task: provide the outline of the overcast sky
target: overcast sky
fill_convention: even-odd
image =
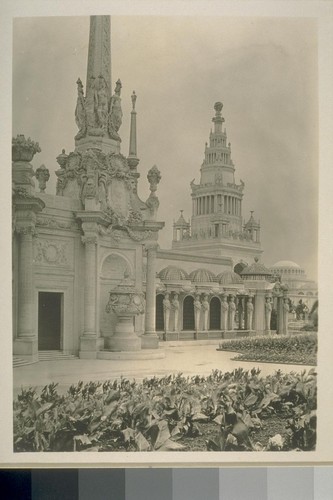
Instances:
[[[191,216],[190,180],[199,181],[205,143],[208,139],[215,101],[223,101],[223,114],[236,170],[236,182],[243,178],[245,185],[243,213],[246,218],[252,209],[261,222],[263,255],[262,260],[268,266],[279,260],[293,260],[305,268],[309,277],[316,279],[317,269],[318,195],[318,130],[316,25],[314,20],[292,18],[142,17],[113,17],[111,22],[112,72],[112,87],[119,77],[122,81],[123,122],[120,132],[122,139],[122,153],[127,155],[132,90],[137,94],[138,149],[140,178],[139,193],[144,200],[149,196],[147,172],[155,163],[163,174],[157,193],[160,199],[159,219],[167,224],[160,237],[161,248],[171,247],[172,223],[182,208],[187,219]],[[44,163],[52,173],[46,192],[55,193],[56,157],[64,147],[67,153],[74,150],[76,90],[76,80],[80,76],[85,86],[89,25],[88,17],[18,18],[14,21],[13,67],[13,136],[21,132],[39,142],[43,152],[34,158],[34,167]]]

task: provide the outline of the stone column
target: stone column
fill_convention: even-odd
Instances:
[[[84,328],[82,336],[80,338],[80,349],[79,354],[80,358],[91,359],[95,359],[97,356],[97,352],[99,349],[99,343],[103,340],[98,338],[96,325],[97,313],[97,287],[96,283],[97,275],[96,255],[97,251],[97,235],[87,233],[82,237],[82,241],[85,245],[85,257],[84,264],[85,268],[84,283]]]
[[[227,331],[228,325],[228,307],[227,296],[223,294],[223,298],[221,304],[221,328],[223,331]]]
[[[253,318],[254,306],[252,302],[252,297],[248,297],[246,310],[247,312],[247,329],[250,331],[254,330],[253,329]]]
[[[271,318],[272,310],[273,306],[272,305],[271,298],[268,294],[268,296],[266,296],[265,309],[265,330],[267,334],[270,334],[271,332]]]
[[[145,244],[147,251],[147,267],[146,290],[146,299],[145,322],[145,331],[141,338],[143,340],[141,345],[143,349],[157,349],[159,345],[159,340],[157,335],[155,326],[156,292],[155,278],[156,274],[156,253],[158,246],[156,242]]]
[[[201,307],[200,295],[198,294],[196,294],[194,300],[194,307],[195,327],[195,337],[197,340],[200,327]]]
[[[33,240],[34,226],[15,228],[19,236],[19,252],[18,275],[18,310],[17,337],[14,342],[14,354],[23,357],[28,358],[32,361],[38,361],[38,338],[34,323],[34,299],[33,276]]]
[[[234,301],[234,296],[231,296],[229,303],[228,316],[228,329],[230,330],[234,330],[235,324],[235,319],[236,305]]]
[[[257,335],[261,335],[264,333],[265,329],[265,290],[257,290],[256,293],[255,297],[254,312],[254,328]]]
[[[167,334],[169,331],[169,323],[170,317],[171,303],[169,297],[170,294],[167,292],[166,291],[165,296],[163,302],[164,323],[165,340],[167,340]]]

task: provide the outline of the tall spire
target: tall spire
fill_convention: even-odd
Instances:
[[[137,97],[134,90],[131,97],[132,101],[131,122],[130,128],[130,132],[129,151],[128,162],[131,168],[134,169],[138,166],[139,160],[137,157],[137,145],[136,122],[136,115],[135,106]]]
[[[111,52],[110,29],[110,16],[90,16],[90,23],[89,46],[88,54],[87,75],[86,83],[87,93],[91,88],[91,84],[93,80],[99,78],[101,75],[104,79],[106,84],[106,91],[109,99],[111,96]]]
[[[119,153],[121,140],[118,131],[122,122],[121,98],[120,97],[122,85],[120,80],[117,81],[113,95],[111,85],[111,57],[110,34],[110,16],[91,16],[90,21],[89,47],[88,56],[86,90],[86,96],[80,77],[77,81],[77,89],[78,93],[75,117],[79,131],[75,137],[76,151],[82,152],[90,148],[99,149],[104,152]]]

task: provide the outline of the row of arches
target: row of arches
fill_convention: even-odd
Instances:
[[[194,296],[189,295],[184,298],[182,305],[182,315],[178,326],[185,331],[193,331],[195,328],[194,303]],[[209,316],[209,330],[221,330],[221,300],[217,297],[213,297],[210,301]],[[156,297],[156,331],[164,331],[165,326],[164,323],[164,314],[163,305],[164,295],[159,293]]]

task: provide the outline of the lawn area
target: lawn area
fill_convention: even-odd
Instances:
[[[240,361],[249,361],[294,364],[298,364],[311,365],[315,366],[317,362],[317,350],[318,338],[315,332],[286,336],[279,335],[250,337],[239,339],[227,340],[220,343],[219,350],[236,352],[239,353],[234,359]]]

